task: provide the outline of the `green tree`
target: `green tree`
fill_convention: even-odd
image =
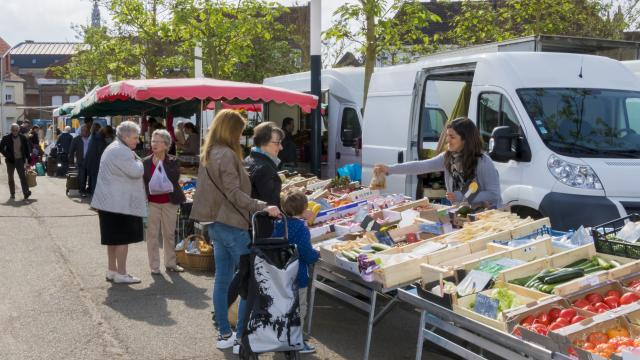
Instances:
[[[338,8],[333,15],[338,17],[325,33],[325,39],[332,39],[337,42],[346,39],[357,45],[357,51],[363,54],[365,65],[364,96],[363,104],[366,104],[367,94],[372,73],[379,55],[384,54],[389,56],[392,64],[406,61],[414,56],[431,52],[435,49],[431,39],[421,31],[430,23],[442,21],[438,16],[428,11],[419,1],[405,0],[360,0],[352,4],[347,3]]]
[[[578,36],[615,39],[620,39],[626,26],[625,20],[618,16],[610,16],[611,5],[597,0],[533,0],[527,1],[509,0],[499,2],[475,1],[463,1],[461,13],[455,17],[453,23],[454,27],[448,35],[449,39],[454,43],[463,46],[506,40],[518,37],[543,34],[557,34],[571,36]]]

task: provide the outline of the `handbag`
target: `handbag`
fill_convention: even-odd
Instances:
[[[33,169],[29,169],[26,173],[26,178],[28,187],[30,188],[35,187],[37,186],[37,182],[36,177],[37,179],[37,174]]]
[[[149,182],[149,193],[152,195],[158,195],[171,193],[174,190],[173,185],[167,176],[161,160],[159,160],[157,164],[154,172]]]

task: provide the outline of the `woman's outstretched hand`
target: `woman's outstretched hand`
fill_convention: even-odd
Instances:
[[[387,166],[383,164],[376,164],[373,169],[373,173],[377,176],[381,174],[387,175],[389,170],[388,166]]]

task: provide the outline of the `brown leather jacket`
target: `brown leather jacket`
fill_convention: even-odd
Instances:
[[[191,218],[199,221],[210,222],[218,222],[242,229],[248,229],[251,213],[263,210],[267,207],[265,202],[251,198],[251,181],[242,163],[231,149],[225,146],[216,145],[210,150],[209,159],[206,166],[200,165],[197,182],[197,187],[194,196],[194,201],[191,212]]]
[[[172,204],[177,205],[184,203],[186,200],[184,193],[179,185],[180,171],[180,167],[179,162],[176,157],[169,155],[168,154],[163,162],[163,166],[169,179],[173,185],[174,191],[168,195]],[[143,159],[144,170],[144,174],[143,178],[147,197],[149,196],[149,183],[151,179],[152,158],[153,154]]]

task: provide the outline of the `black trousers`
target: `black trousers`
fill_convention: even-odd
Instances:
[[[83,163],[78,163],[77,167],[78,175],[79,189],[80,193],[86,193],[88,189],[87,188],[87,171]]]
[[[25,159],[15,159],[14,163],[7,162],[8,183],[11,195],[15,195],[15,189],[14,172],[17,171],[23,193],[24,195],[28,194],[29,190],[26,178],[25,163]]]

